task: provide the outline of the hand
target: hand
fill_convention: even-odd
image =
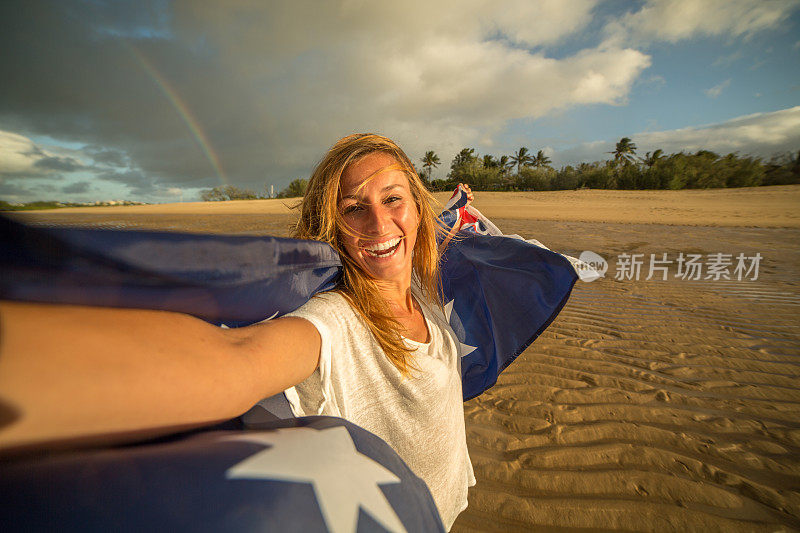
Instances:
[[[459,186],[463,188],[467,195],[467,206],[473,202],[474,200],[474,196],[469,185],[463,183],[459,183]]]
[[[460,208],[455,212],[457,217],[457,218],[453,225],[439,246],[439,252],[442,254],[454,236],[461,228],[463,224],[463,220],[461,216],[462,208]],[[471,204],[474,199],[474,196],[468,184],[460,183],[457,185],[463,189],[467,196],[467,201],[464,207],[465,208]]]

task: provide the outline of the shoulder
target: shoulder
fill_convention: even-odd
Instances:
[[[319,331],[321,335],[334,338],[345,332],[354,330],[360,323],[358,316],[346,298],[338,292],[333,291],[317,294],[301,307],[285,316],[303,318],[312,323]]]
[[[324,316],[339,312],[347,311],[351,310],[351,306],[345,297],[338,292],[332,291],[329,292],[319,293],[313,296],[310,300],[294,311],[286,316],[320,315]]]

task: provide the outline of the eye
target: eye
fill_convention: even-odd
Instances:
[[[398,196],[390,196],[384,200],[384,203],[388,203],[387,204],[396,202],[402,200],[402,198]]]
[[[354,203],[347,206],[342,211],[343,215],[347,215],[352,214],[359,212],[363,210],[362,206]]]

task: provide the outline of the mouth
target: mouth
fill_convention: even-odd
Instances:
[[[368,256],[376,258],[388,258],[395,254],[398,249],[402,239],[398,237],[380,243],[376,243],[361,247],[362,249]]]

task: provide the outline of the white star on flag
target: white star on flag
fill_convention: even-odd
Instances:
[[[251,433],[225,439],[250,442],[272,446],[243,460],[226,471],[226,478],[247,479],[271,479],[312,484],[321,511],[329,531],[336,533],[348,533],[356,531],[360,506],[389,531],[406,531],[403,525],[377,484],[400,483],[400,478],[375,461],[357,451],[348,431],[343,425],[321,430],[304,427]]]
[[[444,307],[444,311],[446,316],[447,321],[452,325],[451,315],[454,315],[456,319],[461,330],[464,329],[461,322],[460,318],[457,313],[456,314],[453,307],[454,303],[454,300],[450,300]],[[461,339],[457,339],[459,343],[461,358],[473,352],[477,347],[472,346],[462,343]]]

